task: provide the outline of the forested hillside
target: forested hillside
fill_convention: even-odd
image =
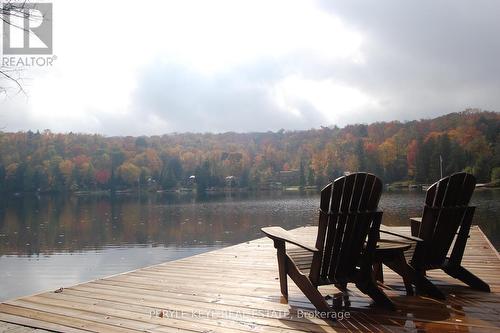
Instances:
[[[141,186],[168,189],[192,185],[195,175],[198,188],[233,186],[253,188],[264,188],[274,182],[286,181],[302,185],[322,185],[346,171],[364,170],[372,172],[383,178],[386,183],[403,180],[408,180],[420,183],[430,183],[440,178],[439,161],[441,156],[445,174],[465,170],[474,173],[481,183],[500,176],[500,113],[468,110],[433,119],[407,122],[384,122],[350,125],[343,128],[334,127],[299,131],[284,131],[261,133],[179,134],[145,137],[109,137],[87,134],[57,134],[49,131],[37,132],[0,133],[0,192],[89,190],[100,189],[121,189]]]

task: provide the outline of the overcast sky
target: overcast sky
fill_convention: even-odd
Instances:
[[[11,92],[0,97],[0,122],[4,131],[51,129],[56,132],[83,132],[110,135],[147,135],[177,132],[236,132],[318,128],[324,126],[390,120],[408,120],[432,117],[473,107],[500,112],[500,1],[354,1],[250,0],[104,1],[90,0],[84,1],[54,0],[54,54],[58,57],[53,66],[21,71],[26,95]]]

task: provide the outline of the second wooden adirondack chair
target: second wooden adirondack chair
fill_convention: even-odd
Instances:
[[[327,313],[333,310],[318,290],[318,286],[332,284],[342,291],[347,292],[347,283],[355,283],[359,290],[369,295],[378,304],[394,310],[394,304],[378,287],[372,275],[371,258],[376,246],[382,214],[377,208],[382,190],[382,181],[372,174],[362,173],[356,173],[336,179],[333,183],[328,184],[321,192],[318,230],[315,246],[307,244],[299,237],[293,235],[280,227],[272,227],[262,228],[263,232],[274,241],[274,245],[277,251],[279,274],[282,295],[288,299],[287,276],[291,278],[320,313]],[[286,247],[286,243],[293,244],[312,254],[311,259],[308,264],[297,265],[298,259]]]
[[[473,175],[464,172],[460,172],[441,179],[428,188],[422,218],[411,218],[411,235],[422,239],[416,243],[414,252],[409,262],[419,276],[424,277],[427,270],[441,269],[451,276],[460,280],[471,287],[483,291],[490,292],[490,288],[486,283],[463,267],[461,263],[469,233],[475,208],[468,205],[476,185],[476,181]],[[427,293],[424,287],[416,283],[417,292]],[[449,256],[447,256],[452,245],[453,247]],[[442,294],[437,296],[445,297]]]

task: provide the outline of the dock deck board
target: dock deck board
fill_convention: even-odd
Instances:
[[[42,332],[49,331],[82,332],[334,332],[340,331],[397,332],[437,331],[442,332],[500,332],[500,256],[478,227],[473,227],[463,261],[463,265],[486,281],[492,289],[491,293],[474,291],[440,271],[430,271],[429,276],[447,295],[446,302],[418,296],[406,296],[401,278],[384,266],[386,292],[397,305],[398,311],[388,311],[372,306],[372,300],[351,285],[350,318],[332,322],[313,317],[299,316],[304,311],[310,311],[314,308],[293,283],[289,282],[289,303],[283,301],[280,292],[275,250],[270,239],[263,238],[214,251],[125,273],[65,288],[61,293],[48,292],[0,303],[0,332]],[[304,227],[291,231],[308,235],[314,240],[315,227]],[[320,287],[324,294],[338,292],[333,286]],[[409,233],[409,228],[397,227],[398,232]]]

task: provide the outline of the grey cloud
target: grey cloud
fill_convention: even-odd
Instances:
[[[311,80],[327,79],[356,88],[378,101],[380,105],[340,117],[338,125],[356,122],[367,122],[398,119],[405,120],[432,117],[473,107],[500,111],[500,21],[498,17],[500,2],[483,0],[473,1],[460,0],[403,2],[397,1],[323,0],[318,2],[321,8],[340,18],[347,26],[359,31],[364,37],[361,49],[365,62],[361,64],[337,59],[326,59],[307,50],[299,50],[277,58],[259,59],[253,63],[210,75],[204,75],[178,64],[153,61],[140,72],[128,115],[118,116],[93,110],[87,112],[99,121],[91,129],[81,124],[55,124],[69,131],[94,131],[111,135],[133,135],[191,131],[197,132],[216,131],[260,131],[284,129],[305,129],[329,124],[321,112],[305,101],[297,99],[294,106],[301,111],[301,117],[295,117],[277,105],[272,93],[273,85],[289,75],[296,75]],[[5,112],[0,122],[7,124],[7,130],[37,128],[37,124],[30,118],[29,112],[18,107],[0,105]],[[324,43],[336,43],[333,39]]]
[[[360,66],[332,66],[330,72],[342,80],[360,88],[383,102],[385,119],[409,119],[434,116],[448,112],[459,111],[467,107],[478,107],[491,110],[500,110],[500,75],[500,40],[497,36],[500,32],[500,21],[496,15],[500,10],[500,3],[492,1],[445,1],[441,2],[429,1],[408,2],[402,3],[398,1],[371,2],[361,1],[321,1],[322,6],[333,14],[340,17],[347,24],[365,34],[365,42],[362,48],[367,64]]]
[[[323,60],[302,50],[271,61],[265,60],[209,79],[180,67],[152,65],[143,75],[135,100],[137,110],[153,113],[168,122],[173,131],[235,131],[293,129],[330,125],[314,107],[299,101],[296,106],[302,112],[302,118],[295,118],[279,109],[270,96],[270,87],[288,74],[296,74],[309,79],[329,79],[357,88],[379,101],[379,106],[359,114],[342,115],[340,126],[352,122],[366,122],[397,119],[404,120],[432,117],[473,107],[494,110],[500,109],[500,61],[500,21],[496,17],[500,9],[500,3],[491,1],[470,2],[466,1],[422,1],[402,4],[398,1],[373,2],[359,1],[324,1],[319,3],[324,9],[341,18],[345,24],[361,32],[364,36],[362,51],[366,63],[360,64],[336,60]]]
[[[285,75],[279,65],[273,66],[265,62],[241,67],[211,76],[200,74],[180,65],[157,62],[150,65],[144,72],[139,82],[139,87],[134,96],[134,109],[142,115],[153,115],[166,121],[168,125],[168,131],[188,131],[199,132],[212,131],[216,132],[233,131],[257,131],[276,130],[281,128],[294,129],[314,127],[325,122],[322,114],[304,102],[300,101],[301,117],[296,117],[277,105],[273,96],[273,84]]]

